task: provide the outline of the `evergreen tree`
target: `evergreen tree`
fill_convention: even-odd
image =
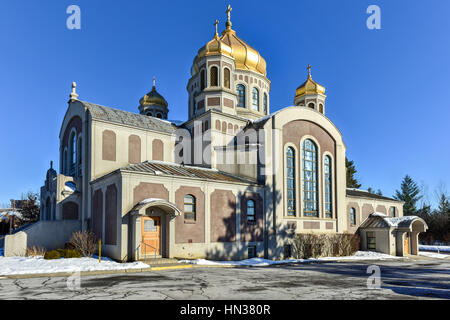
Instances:
[[[449,198],[445,193],[441,193],[440,198],[439,196],[438,212],[442,214],[446,214],[450,213],[450,202]]]
[[[350,162],[346,156],[346,174],[347,188],[354,188],[359,189],[361,186],[361,184],[359,184],[355,176],[355,175],[357,172],[356,168],[355,167],[354,162],[352,159]]]
[[[374,194],[376,193],[374,191],[370,186],[367,190],[369,193]]]
[[[382,196],[383,195],[381,189],[378,189],[376,193],[377,195]]]
[[[21,210],[20,210],[23,218],[23,222],[27,223],[34,222],[38,221],[40,218],[40,209],[38,200],[39,198],[39,194],[29,191],[31,192],[28,192],[24,200],[23,199],[23,204]]]
[[[396,189],[396,193],[394,196],[395,199],[406,202],[404,204],[404,215],[411,215],[415,214],[417,210],[416,206],[417,202],[423,197],[418,193],[420,193],[420,189],[416,183],[412,179],[408,174],[403,179],[401,184],[400,191]]]

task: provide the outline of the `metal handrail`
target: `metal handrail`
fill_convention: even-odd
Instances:
[[[157,248],[152,246],[146,243],[142,242],[141,241],[141,245],[144,245],[144,255],[147,256],[147,247],[152,247],[150,248],[154,249],[154,256],[156,259],[157,255]]]

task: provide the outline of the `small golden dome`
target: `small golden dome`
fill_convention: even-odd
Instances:
[[[235,59],[235,68],[239,70],[251,70],[262,74],[266,77],[266,60],[260,55],[258,51],[253,48],[237,36],[235,31],[231,29],[232,24],[230,18],[231,7],[229,5],[226,14],[227,12],[228,18],[225,29],[219,39],[217,31],[217,19],[215,24],[216,28],[216,33],[213,40],[212,40],[199,50],[198,54],[194,60],[194,65],[202,56],[224,54]],[[198,70],[197,66],[193,66],[192,74],[196,74]]]
[[[157,92],[156,89],[155,82],[155,78],[153,81],[153,85],[152,90],[139,100],[141,106],[145,106],[158,105],[166,107],[168,107],[168,104],[164,97]]]
[[[308,77],[306,81],[300,86],[296,89],[296,93],[295,98],[297,98],[305,95],[314,94],[320,94],[324,95],[325,93],[325,87],[322,86],[313,80],[312,81],[311,73],[310,68],[311,70],[311,66],[308,66]]]

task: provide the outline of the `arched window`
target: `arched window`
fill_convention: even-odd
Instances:
[[[210,68],[210,86],[218,86],[218,68],[214,66]]]
[[[318,206],[318,179],[317,152],[317,148],[314,142],[310,139],[306,139],[303,143],[303,158],[302,156],[303,164],[303,193],[304,197],[303,202],[304,207],[303,210],[305,216],[319,217]]]
[[[70,167],[69,174],[71,175],[75,175],[76,167],[76,147],[77,145],[76,134],[74,131],[71,136],[70,143],[70,155],[69,162],[70,164],[69,169]]]
[[[287,216],[296,216],[296,193],[295,170],[295,151],[292,147],[288,147],[286,151],[286,173],[287,195]]]
[[[322,113],[324,112],[323,108],[323,104],[319,104],[319,112]]]
[[[254,200],[248,200],[247,203],[247,221],[255,221],[255,204]]]
[[[202,91],[205,87],[206,80],[205,77],[205,70],[203,70],[205,69],[201,70],[200,77],[200,85]]]
[[[332,166],[331,159],[329,156],[325,156],[324,163],[324,172],[325,178],[324,176],[325,197],[324,201],[325,205],[325,215],[328,219],[333,217],[332,202]]]
[[[314,103],[309,103],[308,106],[309,108],[314,109],[315,109],[315,107]]]
[[[252,90],[252,109],[258,111],[259,111],[259,91],[258,89],[254,87]]]
[[[156,116],[157,118],[161,119],[162,118],[162,114],[161,113],[157,113]]]
[[[245,86],[241,84],[239,84],[236,86],[236,90],[238,97],[238,107],[246,108],[244,107],[246,107]]]
[[[264,113],[267,114],[268,110],[268,98],[266,93],[264,93],[263,100]]]
[[[228,68],[224,68],[224,87],[229,89],[231,88],[230,77],[230,70]]]
[[[78,153],[78,176],[82,176],[82,139],[81,136],[78,140],[77,155]]]
[[[184,198],[184,219],[187,220],[195,221],[196,219],[196,201],[194,196],[190,195],[186,195]]]
[[[352,226],[356,225],[356,212],[355,208],[351,207],[353,208],[350,208],[350,223]]]

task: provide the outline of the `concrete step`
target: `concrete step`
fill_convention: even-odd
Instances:
[[[140,260],[143,262],[149,265],[150,266],[172,265],[174,265],[178,264],[178,259],[160,258],[149,258],[151,259],[146,259]]]

